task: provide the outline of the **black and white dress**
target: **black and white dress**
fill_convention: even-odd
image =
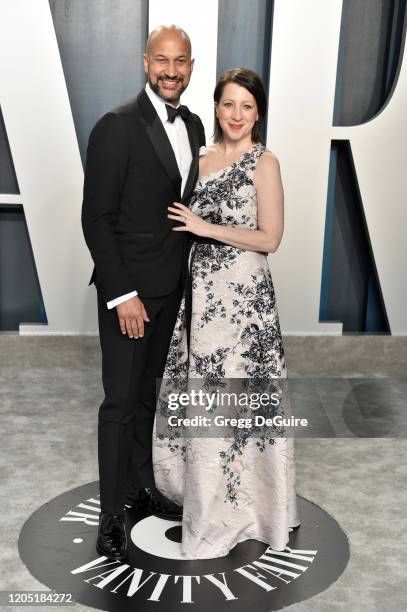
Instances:
[[[238,429],[234,438],[160,439],[155,432],[153,444],[153,459],[156,484],[163,494],[183,505],[182,538],[181,550],[187,559],[204,559],[224,556],[237,544],[247,539],[259,540],[278,550],[284,550],[289,540],[289,529],[299,525],[296,502],[293,439],[284,435],[263,439],[241,436]],[[266,255],[225,245],[196,242],[191,253],[192,308],[189,352],[187,340],[187,321],[184,295],[171,341],[164,375],[166,379],[184,382],[187,378],[210,380],[240,378],[261,379],[286,378],[287,372],[273,285]],[[257,210],[256,191],[253,180],[257,162],[265,150],[264,144],[257,144],[237,161],[224,169],[199,178],[190,206],[191,210],[211,223],[257,228]]]

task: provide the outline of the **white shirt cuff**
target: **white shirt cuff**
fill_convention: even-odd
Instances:
[[[107,307],[108,309],[112,309],[118,305],[138,295],[138,291],[134,291],[127,294],[118,297],[111,301],[107,302]]]

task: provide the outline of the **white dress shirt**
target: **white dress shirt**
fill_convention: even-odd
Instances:
[[[167,135],[174,153],[182,181],[181,186],[181,194],[183,193],[188,176],[192,159],[192,155],[187,130],[184,122],[180,116],[176,117],[173,123],[169,122],[165,101],[153,91],[148,82],[144,88],[162,123]],[[111,309],[133,297],[137,296],[139,292],[135,291],[126,294],[107,302],[107,308]]]

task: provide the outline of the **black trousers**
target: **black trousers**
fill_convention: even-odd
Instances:
[[[162,377],[171,338],[181,300],[181,287],[165,297],[142,299],[150,320],[145,326],[144,338],[131,339],[120,331],[116,309],[108,310],[105,302],[98,291],[98,307],[100,340],[102,352],[102,375],[105,398],[99,409],[98,436],[98,447],[101,511],[116,514],[123,513],[128,486],[133,486],[141,488],[154,486],[154,479],[152,461],[152,435],[156,405],[156,380]]]

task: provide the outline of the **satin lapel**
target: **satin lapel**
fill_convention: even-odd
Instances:
[[[140,117],[140,119],[145,128],[146,132],[159,159],[169,177],[176,187],[177,194],[180,194],[182,180],[179,171],[175,156],[167,135],[161,121],[155,111],[144,91],[139,97],[139,102],[143,112]]]
[[[199,147],[198,134],[193,122],[191,121],[187,121],[186,126],[192,153],[192,160],[189,173],[187,179],[182,197],[182,203],[188,202],[196,183],[198,177],[199,169]]]

